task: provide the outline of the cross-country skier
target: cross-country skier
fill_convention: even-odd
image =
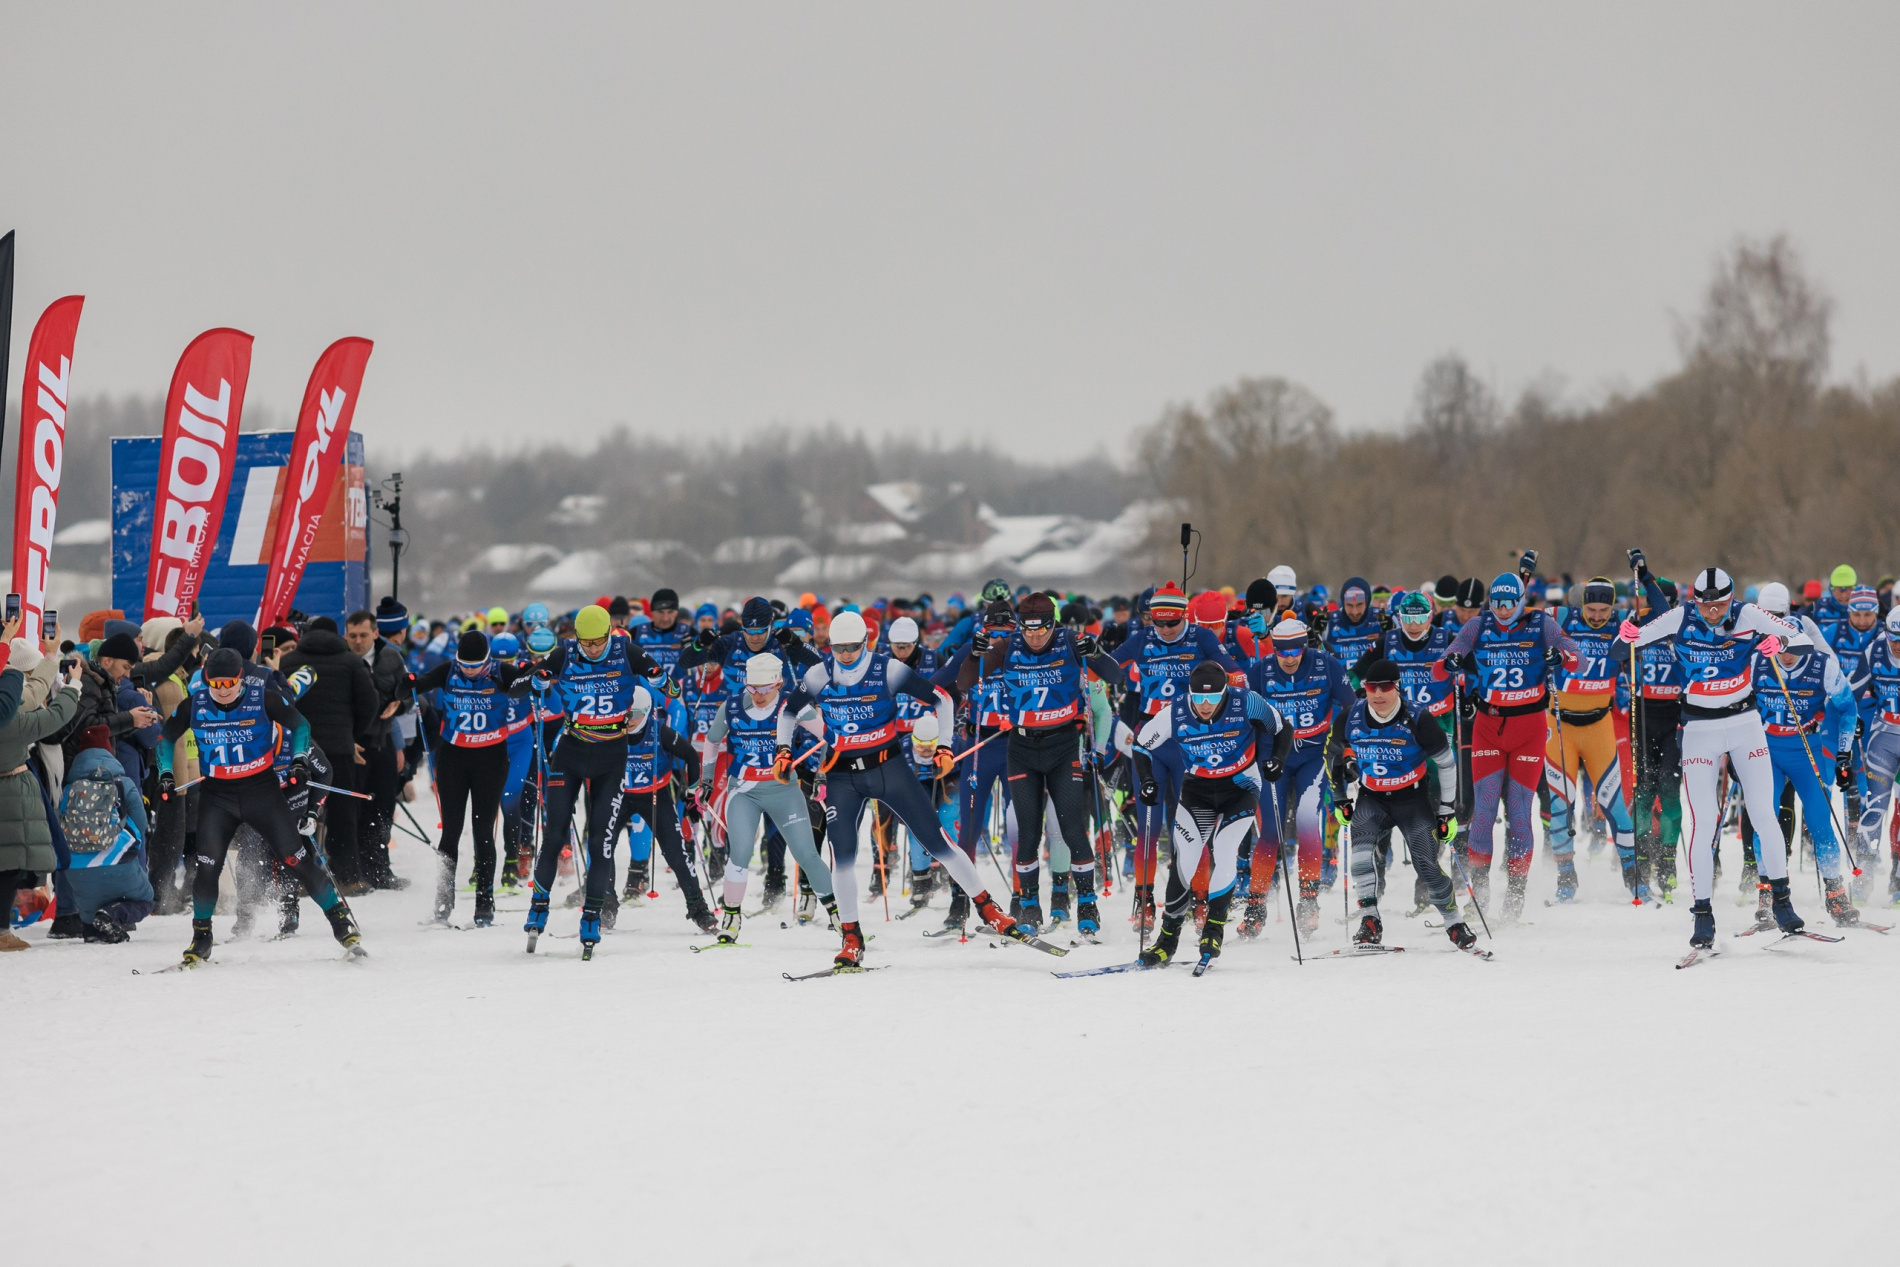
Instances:
[[[241,824],[252,828],[323,910],[337,941],[353,954],[361,954],[360,932],[346,903],[302,836],[274,767],[279,747],[288,743],[292,756],[286,782],[293,788],[309,780],[309,725],[272,682],[269,667],[247,663],[236,650],[224,646],[212,652],[190,683],[186,697],[163,725],[163,742],[158,745],[160,798],[176,795],[172,766],[174,745],[190,731],[194,738],[202,774],[197,820],[193,936],[182,962],[189,968],[208,961],[212,946],[212,917],[217,905],[219,879],[233,834]]]
[[[1077,904],[1077,927],[1092,934],[1101,926],[1096,903],[1095,859],[1088,828],[1087,737],[1083,700],[1085,667],[1106,678],[1123,675],[1121,667],[1086,633],[1077,636],[1058,625],[1053,599],[1040,592],[1026,595],[1017,607],[1018,630],[1006,639],[992,640],[981,632],[976,641],[982,664],[966,660],[959,674],[958,689],[968,692],[980,678],[1000,677],[1009,696],[1013,728],[1007,741],[1007,779],[1017,818],[1016,891],[1020,922],[1034,932],[1040,928],[1040,862],[1045,798],[1054,805],[1058,826],[1070,855],[1070,873],[1055,880],[1065,888],[1072,877]]]
[[[1638,876],[1662,902],[1672,901],[1677,882],[1677,854],[1681,825],[1681,764],[1680,737],[1682,677],[1672,642],[1652,644],[1636,657],[1638,665],[1632,676],[1641,684],[1633,729],[1640,738],[1640,751],[1633,751],[1634,779],[1633,821]],[[1640,627],[1676,605],[1675,583],[1651,575],[1641,550],[1628,552],[1640,585],[1635,614]],[[1628,657],[1628,642],[1618,642],[1615,655]]]
[[[1473,675],[1472,774],[1474,785],[1469,860],[1474,896],[1481,907],[1488,899],[1495,824],[1500,797],[1506,810],[1507,886],[1504,913],[1506,920],[1520,919],[1532,857],[1532,810],[1545,768],[1547,686],[1548,668],[1559,658],[1573,663],[1579,650],[1546,612],[1527,613],[1527,578],[1535,573],[1536,552],[1525,552],[1518,574],[1502,573],[1491,582],[1488,608],[1460,627],[1435,675],[1468,674]]]
[[[1647,901],[1649,889],[1637,869],[1633,821],[1623,799],[1622,778],[1613,713],[1623,680],[1611,651],[1617,638],[1615,585],[1600,575],[1585,582],[1579,606],[1557,608],[1552,617],[1580,650],[1576,664],[1556,666],[1555,726],[1545,748],[1546,774],[1551,790],[1550,843],[1558,869],[1556,900],[1563,903],[1575,899],[1579,883],[1574,857],[1576,827],[1574,807],[1584,773],[1589,777],[1598,809],[1609,819],[1626,886],[1637,901]]]
[[[952,700],[906,666],[867,646],[868,630],[857,612],[842,612],[830,622],[830,651],[804,674],[790,704],[798,721],[808,720],[808,707],[823,719],[830,755],[826,760],[826,819],[834,857],[833,884],[841,918],[842,946],[834,962],[845,971],[861,969],[865,944],[858,918],[855,867],[864,810],[871,800],[885,804],[972,899],[978,917],[1001,933],[1025,941],[1031,934],[1017,927],[979,882],[973,862],[948,842],[925,793],[904,759],[893,694],[900,692],[936,702],[939,735],[950,733]],[[913,744],[929,748],[946,774],[952,754],[932,745],[913,729]],[[789,764],[789,746],[780,752]]]
[[[743,920],[742,908],[754,842],[762,818],[769,820],[784,837],[803,878],[809,878],[812,889],[835,922],[839,922],[830,874],[816,848],[806,797],[791,773],[793,722],[785,707],[782,661],[765,651],[747,663],[745,689],[727,696],[724,708],[708,729],[706,740],[713,752],[730,754],[728,790],[723,803],[730,851],[723,880],[719,942],[736,943]],[[700,795],[710,798],[709,783],[701,783]]]
[[[1416,716],[1430,719],[1445,732],[1457,756],[1454,697],[1449,681],[1438,679],[1432,671],[1447,649],[1452,635],[1434,622],[1434,600],[1420,592],[1407,593],[1392,605],[1398,626],[1386,633],[1381,641],[1354,669],[1354,675],[1363,683],[1365,670],[1373,660],[1386,659],[1399,666],[1399,688],[1409,710]],[[1422,913],[1431,903],[1424,875],[1415,873],[1415,913]],[[1436,785],[1438,767],[1435,763],[1428,768],[1429,793],[1435,797],[1441,789]],[[1458,806],[1469,787],[1454,787],[1454,807]],[[1457,772],[1461,780],[1468,776],[1468,769]]]
[[[638,818],[648,826],[683,892],[687,919],[709,933],[718,928],[680,831],[680,812],[674,801],[671,777],[676,766],[683,772],[686,785],[691,788],[702,780],[704,768],[699,750],[668,721],[668,709],[647,685],[635,686],[626,717],[626,758],[619,793],[611,808],[611,822],[607,832],[608,873],[604,910],[615,911],[611,852],[621,830]],[[689,803],[697,808],[697,797],[689,797]],[[747,841],[748,860],[751,842]]]
[[[1461,948],[1475,947],[1476,937],[1458,915],[1453,884],[1438,862],[1440,843],[1449,842],[1455,829],[1456,759],[1444,728],[1423,711],[1410,708],[1400,688],[1401,670],[1397,663],[1384,658],[1366,662],[1360,679],[1365,693],[1328,741],[1328,766],[1336,812],[1350,827],[1350,872],[1360,917],[1353,943],[1374,946],[1382,944],[1383,924],[1377,908],[1382,881],[1375,855],[1393,829],[1399,830],[1407,845],[1411,863],[1424,882],[1428,902],[1442,913],[1448,937]],[[1436,769],[1435,794],[1428,793],[1434,784],[1427,771]],[[1349,784],[1359,786],[1356,800],[1349,795]]]
[[[1789,897],[1786,844],[1775,818],[1772,771],[1761,717],[1753,703],[1755,654],[1776,655],[1784,638],[1792,638],[1799,628],[1735,598],[1733,582],[1726,572],[1712,566],[1696,574],[1689,601],[1640,627],[1625,619],[1619,635],[1637,651],[1665,640],[1672,642],[1684,677],[1682,747],[1694,921],[1691,944],[1696,949],[1712,948],[1716,928],[1711,904],[1715,837],[1719,830],[1718,761],[1726,756],[1759,831],[1758,868],[1769,880],[1774,918],[1785,933],[1797,933],[1804,926]]]
[[[607,609],[592,604],[579,610],[574,621],[575,638],[561,639],[553,652],[539,664],[532,680],[537,692],[559,694],[567,718],[548,762],[543,838],[535,869],[535,882],[525,929],[530,935],[529,950],[547,925],[550,894],[578,800],[587,796],[586,888],[581,921],[582,954],[589,955],[601,936],[601,912],[613,883],[609,830],[625,773],[629,711],[641,679],[659,667],[624,634],[614,632]]]
[[[1892,795],[1896,771],[1900,771],[1900,604],[1888,611],[1885,623],[1885,636],[1874,641],[1864,652],[1859,679],[1850,684],[1851,690],[1870,692],[1875,701],[1875,714],[1863,740],[1867,787],[1858,828],[1863,854],[1871,858],[1879,847],[1881,830]],[[1888,893],[1900,898],[1900,842],[1892,846],[1892,865]]]
[[[1267,632],[1258,628],[1266,619],[1265,613],[1250,613],[1255,643],[1264,652],[1247,667],[1248,687],[1266,699],[1290,728],[1293,737],[1277,778],[1266,781],[1261,797],[1261,835],[1253,852],[1249,891],[1240,929],[1242,937],[1256,937],[1264,926],[1269,893],[1284,844],[1286,820],[1291,813],[1297,845],[1298,917],[1304,933],[1317,929],[1322,856],[1321,800],[1323,767],[1327,736],[1356,701],[1343,669],[1327,652],[1309,647],[1309,627],[1295,617],[1284,617]]]
[[[1836,839],[1829,785],[1822,782],[1822,766],[1832,775],[1834,754],[1852,744],[1857,717],[1852,691],[1835,658],[1815,645],[1812,634],[1805,629],[1789,640],[1771,665],[1764,656],[1754,669],[1759,685],[1755,697],[1767,738],[1777,804],[1785,787],[1792,784],[1801,802],[1805,828],[1813,841],[1816,863],[1823,879],[1824,901],[1829,915],[1839,927],[1852,927],[1860,921],[1842,875],[1840,843]]]
[[[1141,802],[1152,805],[1161,794],[1154,757],[1159,750],[1173,748],[1184,774],[1173,817],[1172,862],[1158,937],[1141,955],[1142,962],[1155,966],[1172,960],[1193,899],[1192,884],[1204,854],[1210,856],[1207,911],[1198,948],[1203,964],[1219,956],[1237,874],[1239,849],[1254,828],[1263,780],[1277,780],[1293,740],[1293,730],[1264,697],[1244,687],[1230,688],[1230,668],[1217,661],[1204,661],[1190,669],[1185,697],[1177,693],[1141,726],[1133,758]],[[1271,756],[1260,759],[1261,740],[1271,742]]]

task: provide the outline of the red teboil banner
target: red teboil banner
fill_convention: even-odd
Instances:
[[[347,441],[364,370],[373,345],[370,340],[352,337],[336,341],[319,357],[308,382],[302,404],[273,541],[271,558],[256,622],[259,629],[283,620],[290,609],[314,542]]]
[[[70,369],[84,297],[70,296],[55,300],[42,315],[32,334],[22,387],[22,419],[18,444],[11,588],[22,596],[22,636],[35,645],[40,641],[38,627],[44,607],[61,480],[67,404],[70,397]]]
[[[176,367],[167,398],[145,605],[143,619],[164,615],[188,618],[218,535],[230,482],[253,339],[248,333],[220,327],[201,334],[186,349]]]

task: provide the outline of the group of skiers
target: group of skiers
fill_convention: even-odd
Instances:
[[[1708,567],[1682,592],[1630,550],[1628,581],[1543,582],[1534,551],[1488,584],[1454,577],[1396,592],[1351,577],[1334,597],[1280,566],[1244,589],[1189,593],[1173,582],[1106,604],[991,581],[976,600],[768,601],[686,612],[671,588],[556,615],[539,603],[387,631],[400,645],[442,815],[434,920],[453,924],[461,833],[472,822],[474,926],[494,923],[496,888],[528,887],[528,950],[547,929],[557,876],[572,867],[585,958],[628,903],[647,900],[656,842],[710,946],[737,945],[754,852],[765,852],[764,910],[796,888],[799,921],[825,920],[839,935],[834,972],[864,967],[858,864],[868,850],[873,898],[908,892],[913,913],[950,886],[944,932],[981,932],[1056,950],[1038,934],[1062,924],[1095,941],[1110,885],[1126,878],[1144,966],[1171,962],[1193,917],[1202,965],[1219,956],[1230,917],[1244,938],[1259,935],[1282,884],[1298,931],[1315,931],[1321,890],[1346,877],[1356,948],[1383,948],[1381,904],[1396,831],[1414,873],[1414,913],[1435,911],[1456,947],[1483,955],[1470,922],[1490,910],[1497,818],[1505,819],[1502,922],[1522,916],[1538,817],[1557,871],[1556,903],[1577,897],[1576,842],[1600,829],[1614,846],[1632,902],[1671,902],[1686,852],[1696,951],[1713,946],[1716,845],[1732,787],[1740,791],[1744,884],[1756,887],[1759,924],[1801,934],[1788,883],[1788,797],[1799,799],[1830,917],[1852,927],[1870,885],[1860,864],[1877,855],[1900,754],[1900,615],[1845,567],[1802,605],[1777,583],[1741,595],[1725,572]],[[314,812],[298,822],[287,806],[312,781],[295,683],[224,648],[207,654],[164,738],[193,734],[212,794],[200,810],[199,852],[210,862],[239,822],[252,826],[352,949],[361,939],[322,867]],[[191,963],[207,958],[218,868],[200,865]],[[1011,865],[984,881],[978,847],[1012,833]],[[1850,827],[1836,832],[1830,783],[1847,793]]]

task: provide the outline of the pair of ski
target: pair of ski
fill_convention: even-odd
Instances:
[[[1831,944],[1845,941],[1843,937],[1826,935],[1803,930],[1798,932],[1786,934],[1767,944],[1769,950],[1793,940],[1804,939]],[[1675,965],[1679,971],[1720,956],[1723,952],[1718,947],[1695,947]],[[1732,935],[1738,937],[1748,936],[1763,931],[1776,931],[1772,927],[1765,929],[1759,925]]]
[[[1406,952],[1407,948],[1403,946],[1369,945],[1358,944],[1336,949],[1316,955],[1315,959],[1334,958],[1359,958]],[[1458,946],[1454,945],[1455,949],[1484,961],[1492,961],[1495,952],[1475,946]]]
[[[1158,969],[1173,966],[1170,962],[1147,963],[1140,960],[1131,962],[1068,972],[1052,972],[1052,976],[1064,979],[1084,978]],[[1204,955],[1195,963],[1191,975],[1197,978],[1206,974],[1213,962],[1213,955]]]
[[[1065,956],[1069,949],[1035,936],[1000,932],[985,925],[978,924],[973,927],[947,926],[937,930],[926,931],[922,936],[934,940],[955,937],[960,939],[969,936],[982,935],[991,938],[995,944],[1013,943],[1025,945],[1051,955]]]
[[[195,962],[184,960],[144,973],[137,969],[132,969],[133,975],[153,975],[197,969],[222,962],[220,960],[207,959]],[[345,963],[368,959],[368,952],[358,943],[344,948],[345,952],[335,961]]]

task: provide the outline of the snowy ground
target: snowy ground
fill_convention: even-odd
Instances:
[[[0,960],[11,1107],[8,1194],[15,1260],[167,1263],[875,1263],[1252,1261],[1350,1264],[1705,1263],[1800,1256],[1884,1261],[1893,1235],[1882,1204],[1900,1131],[1890,1071],[1900,934],[1764,949],[1721,888],[1722,959],[1675,972],[1688,932],[1687,907],[1631,909],[1606,857],[1586,867],[1584,901],[1499,934],[1490,964],[1461,954],[1388,904],[1389,941],[1413,948],[1403,956],[1295,964],[1286,923],[1230,950],[1203,980],[1179,970],[1063,982],[1049,971],[1132,959],[1127,926],[1059,961],[1024,948],[921,939],[936,919],[872,924],[871,960],[893,971],[791,984],[779,974],[823,968],[835,946],[828,933],[753,920],[745,949],[699,954],[670,880],[583,964],[570,938],[524,956],[517,897],[492,931],[425,932],[426,885],[355,902],[372,959],[343,964],[311,905],[297,939],[220,946],[213,968],[154,976],[189,940],[185,918],[150,919],[123,948],[45,942]],[[412,840],[396,850],[398,870],[421,878],[432,856]],[[1797,876],[1797,906],[1821,928],[1811,873]],[[1344,944],[1335,898],[1323,920],[1318,949]],[[1532,894],[1549,895],[1552,875],[1540,859]],[[573,934],[577,914],[556,912],[553,931]]]

